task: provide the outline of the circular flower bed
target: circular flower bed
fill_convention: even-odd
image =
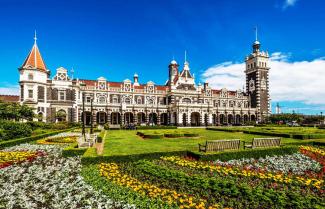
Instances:
[[[47,153],[43,158],[37,158],[32,162],[26,161],[6,168],[0,169],[0,208],[61,208],[134,208],[133,206],[112,201],[100,191],[96,191],[90,186],[86,184],[80,175],[81,165],[79,157],[67,158],[61,157],[61,147],[50,145],[36,145],[25,144],[10,148],[5,151],[29,150],[31,152],[36,152],[41,151]]]

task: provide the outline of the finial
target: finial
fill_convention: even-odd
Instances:
[[[187,61],[187,51],[185,49],[185,64]]]
[[[35,45],[37,41],[37,34],[35,29],[34,37]]]
[[[255,26],[255,41],[258,41],[258,35],[257,26]]]
[[[74,75],[74,71],[73,66],[70,72],[71,72],[71,80],[73,80]]]

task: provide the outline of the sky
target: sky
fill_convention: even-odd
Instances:
[[[1,65],[0,94],[18,94],[19,68],[28,54],[33,44],[34,31],[37,31],[37,43],[46,64],[54,77],[55,70],[61,66],[69,70],[74,69],[74,78],[98,79],[101,75],[111,81],[122,81],[127,78],[132,80],[134,72],[138,74],[140,83],[145,83],[151,80],[157,84],[165,84],[168,74],[168,65],[173,58],[183,67],[185,49],[191,72],[195,74],[197,83],[208,81],[213,88],[241,89],[245,83],[244,70],[244,58],[252,52],[252,44],[255,39],[254,27],[258,27],[258,38],[262,45],[262,49],[270,53],[270,91],[273,112],[276,104],[279,103],[283,112],[296,112],[308,114],[318,114],[325,111],[325,1],[321,0],[204,0],[87,0],[27,0],[0,0],[0,23],[1,27],[0,40],[0,61]]]

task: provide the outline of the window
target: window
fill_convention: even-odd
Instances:
[[[65,92],[64,91],[60,91],[59,94],[59,99],[60,101],[64,101],[65,99]]]
[[[92,97],[88,96],[86,98],[86,103],[90,103],[91,102],[91,98]]]
[[[142,104],[142,100],[141,97],[138,97],[137,100],[137,104]]]
[[[33,98],[33,91],[34,90],[30,89],[28,91],[28,98]]]
[[[101,104],[105,104],[106,102],[106,101],[105,97],[101,96],[103,97],[99,97],[99,103]]]
[[[129,98],[125,98],[125,100],[124,100],[126,104],[130,104],[131,102]]]
[[[113,103],[118,103],[118,99],[115,95],[115,97],[113,97]]]
[[[33,80],[33,74],[29,73],[31,74],[28,74],[28,80]]]

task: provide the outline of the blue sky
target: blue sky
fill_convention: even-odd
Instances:
[[[191,71],[196,74],[197,81],[209,80],[216,87],[220,86],[219,78],[203,76],[207,70],[226,62],[234,64],[242,63],[245,56],[251,52],[251,45],[254,40],[253,28],[258,25],[259,39],[262,44],[262,48],[275,56],[281,55],[281,65],[276,65],[278,69],[270,69],[276,72],[281,72],[286,70],[279,69],[290,64],[292,71],[315,73],[323,72],[319,69],[313,71],[310,67],[316,66],[325,69],[325,63],[315,61],[324,59],[325,33],[324,23],[325,17],[325,1],[319,0],[270,0],[266,1],[254,0],[237,1],[195,0],[144,0],[80,1],[0,0],[0,24],[2,29],[0,35],[1,44],[0,51],[1,72],[6,74],[0,78],[0,93],[12,92],[17,91],[18,72],[17,68],[21,65],[32,46],[34,32],[36,28],[38,36],[38,45],[48,68],[54,73],[56,68],[62,66],[68,69],[75,68],[75,77],[93,79],[103,76],[112,81],[120,81],[127,78],[131,79],[136,71],[139,75],[140,82],[146,82],[152,79],[155,83],[162,84],[166,81],[168,73],[167,67],[173,56],[181,65],[184,61],[184,50],[187,50]],[[271,97],[273,102],[280,102],[282,106],[290,106],[287,111],[300,108],[300,112],[316,114],[324,110],[325,101],[317,97],[325,97],[325,94],[310,96],[315,85],[308,86],[308,91],[301,94],[304,88],[298,89],[296,94],[301,96],[291,97],[294,88],[288,80],[288,86],[280,86],[285,91],[292,89],[285,94],[281,93],[278,85],[271,89]],[[235,88],[244,84],[244,80],[238,80],[239,83],[226,83],[224,87]],[[301,76],[303,85],[315,82],[307,76]],[[292,75],[278,73],[276,78],[287,77]],[[325,79],[322,73],[316,79],[321,80]],[[278,56],[273,59],[279,61]],[[224,67],[220,71],[229,69]],[[243,73],[244,69],[237,69]]]

